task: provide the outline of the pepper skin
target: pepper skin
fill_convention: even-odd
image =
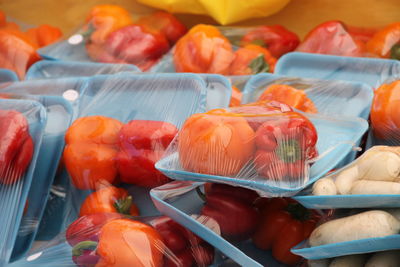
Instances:
[[[231,45],[228,39],[222,35],[220,31],[216,27],[209,25],[203,25],[201,24],[194,27],[183,37],[177,42],[173,54],[173,58],[175,66],[177,72],[209,73],[223,74],[226,75],[229,73],[229,67],[235,56]]]
[[[269,72],[273,73],[275,68],[276,60],[270,53],[268,50],[260,46],[252,44],[248,44],[243,47],[238,49],[235,53],[235,58],[230,66],[230,75],[250,75],[260,73]]]
[[[102,184],[108,185],[113,183],[117,175],[116,157],[118,153],[118,149],[117,145],[119,132],[123,124],[115,119],[102,116],[90,116],[80,118],[75,121],[67,131],[65,136],[66,144],[63,156],[64,162],[73,183],[79,189],[86,190],[88,189],[95,190]]]
[[[241,41],[241,46],[244,46],[248,44],[252,44],[259,45],[263,47],[267,48],[274,58],[278,58],[287,53],[292,51],[296,49],[300,42],[299,37],[294,33],[289,31],[284,27],[280,25],[274,25],[272,26],[260,26],[251,31],[244,35]]]
[[[262,94],[257,101],[266,101],[264,100],[273,101],[277,101],[288,105],[296,109],[300,110],[304,112],[313,113],[317,113],[317,109],[311,99],[308,98],[306,94],[303,90],[299,90],[291,86],[282,84],[273,84],[268,87]]]
[[[110,186],[98,190],[90,194],[85,200],[81,206],[79,217],[83,216],[88,215],[99,213],[118,213],[126,215],[137,216],[139,215],[139,211],[136,205],[133,203],[132,198],[125,189],[112,186]]]
[[[383,29],[379,31],[368,41],[367,46],[368,51],[373,54],[383,58],[390,58],[400,60],[400,22],[396,22],[387,26]]]
[[[242,93],[236,86],[232,86],[232,93],[231,100],[229,105],[230,107],[239,106],[241,104],[242,98]]]
[[[31,161],[33,155],[34,147],[33,141],[29,133],[29,127],[28,122],[22,113],[14,110],[0,110],[0,183],[5,184],[12,184],[18,181],[22,176],[28,167]]]

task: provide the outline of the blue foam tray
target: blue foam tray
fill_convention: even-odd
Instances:
[[[7,69],[0,69],[0,83],[5,82],[12,82],[17,81],[19,80],[15,72],[12,71]]]

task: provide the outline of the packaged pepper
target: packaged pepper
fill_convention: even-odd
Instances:
[[[367,46],[368,51],[373,54],[383,58],[390,58],[400,60],[400,21],[389,25],[379,31],[368,41]]]

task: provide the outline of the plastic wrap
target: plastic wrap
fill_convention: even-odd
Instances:
[[[399,147],[375,146],[365,152],[357,159],[345,167],[330,174],[319,180],[310,188],[294,198],[308,208],[328,209],[333,208],[379,208],[400,207],[400,186],[399,182],[400,160]]]
[[[19,80],[15,72],[12,71],[7,69],[0,69],[0,83],[7,82],[11,82]]]
[[[167,52],[180,37],[186,33],[187,29],[179,20],[169,13],[163,12],[156,12],[152,14],[138,18],[133,16],[125,9],[117,5],[97,5],[92,8],[86,19],[86,24],[75,34],[64,41],[59,42],[51,46],[39,50],[39,52],[45,59],[57,59],[79,61],[93,61],[107,63],[123,63],[134,64],[143,70],[147,70],[159,60],[161,56]]]
[[[47,112],[47,121],[43,133],[42,140],[35,169],[33,174],[34,180],[29,189],[28,198],[29,207],[25,212],[18,230],[18,234],[11,258],[12,261],[22,256],[29,250],[32,243],[35,238],[41,218],[42,218],[51,186],[52,186],[64,145],[64,134],[70,123],[72,116],[72,108],[66,100],[61,97],[51,96],[32,96],[7,93],[0,93],[0,98],[3,97],[10,99],[24,99],[37,101],[43,105]]]
[[[0,53],[1,57],[0,64],[0,68],[8,69],[16,73],[19,78],[23,79],[28,68],[34,63],[40,59],[40,57],[36,51],[39,47],[43,47],[52,43],[62,36],[62,32],[58,28],[45,24],[33,28],[25,29],[18,24],[6,18],[5,14],[0,10]]]
[[[0,235],[2,242],[0,242],[0,265],[3,266],[9,261],[23,213],[28,211],[31,205],[27,200],[29,191],[34,178],[33,176],[38,156],[47,117],[46,111],[41,104],[35,101],[5,99],[3,96],[0,100],[0,176],[1,180],[0,191],[0,196],[2,200],[0,202],[1,222],[2,226],[0,231]]]
[[[291,249],[294,254],[300,255],[307,259],[323,259],[355,254],[362,254],[374,252],[392,250],[400,248],[400,237],[399,233],[400,225],[399,209],[388,209],[384,210],[372,210],[351,212],[330,220],[323,223],[313,230],[308,240]]]
[[[109,267],[116,266],[157,266],[161,267],[178,266],[210,266],[219,259],[216,255],[213,247],[191,232],[166,216],[150,217],[133,217],[116,213],[99,213],[82,216],[68,226],[65,231],[50,242],[35,250],[32,255],[22,260],[15,262],[10,266],[50,266],[54,267],[61,266],[105,266]]]
[[[25,78],[28,80],[38,79],[74,77],[88,77],[96,75],[107,74],[111,74],[123,72],[130,73],[137,73],[141,71],[133,65],[125,64],[109,64],[105,63],[85,62],[73,62],[55,61],[43,60],[38,62],[31,66],[27,73]]]
[[[293,195],[332,169],[351,151],[355,141],[360,139],[368,127],[364,120],[346,118],[333,120],[317,115],[303,114],[293,111],[289,106],[276,102],[263,102],[256,103],[225,109],[217,109],[193,116],[188,119],[165,155],[155,166],[172,179],[229,183],[246,187],[257,190],[262,194],[272,196],[288,196]],[[331,132],[335,132],[334,139]]]
[[[317,222],[328,215],[314,210],[306,210],[294,201],[286,198],[262,198],[254,191],[238,187],[234,187],[222,184],[207,184],[183,181],[175,181],[168,184],[152,189],[150,193],[157,208],[164,214],[172,218],[189,229],[214,246],[224,254],[241,266],[272,266],[276,267],[291,266],[300,266],[301,258],[290,254],[290,247],[295,245],[309,235]],[[217,235],[208,227],[191,218],[192,213],[201,214],[214,219],[219,225],[221,236]],[[290,229],[283,230],[283,224],[291,225]],[[290,217],[296,212],[296,216]]]
[[[277,59],[284,54],[294,50],[299,42],[297,35],[289,31],[282,26],[278,25],[269,26],[265,25],[256,27],[243,28],[237,27],[218,27],[200,24],[195,26],[183,37],[178,41],[173,50],[162,59],[163,60],[151,69],[152,72],[181,72],[204,73],[214,73],[226,75],[248,75],[266,72],[273,72]]]
[[[98,76],[88,80],[87,89],[80,94],[78,109],[78,118],[72,124],[66,134],[66,144],[63,156],[64,167],[61,171],[60,180],[64,182],[66,196],[65,201],[60,209],[62,213],[43,222],[57,232],[76,218],[86,197],[104,184],[118,184],[122,182],[143,216],[159,214],[151,204],[148,193],[149,188],[168,182],[170,180],[154,168],[155,162],[163,155],[164,151],[182,125],[185,119],[194,113],[204,111],[207,103],[207,90],[204,80],[196,75],[185,74],[177,76],[165,75],[120,75]]]

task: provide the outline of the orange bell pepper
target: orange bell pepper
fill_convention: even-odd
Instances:
[[[211,73],[224,74],[229,74],[229,67],[234,58],[234,53],[231,45],[228,39],[222,35],[216,27],[209,25],[203,25],[201,24],[194,27],[183,37],[176,43],[175,49],[173,54],[173,58],[177,73],[178,72]]]
[[[107,184],[113,183],[117,175],[116,157],[118,152],[117,144],[119,132],[123,124],[115,119],[102,116],[90,116],[81,118],[75,121],[68,130],[66,134],[66,145],[63,156],[65,165],[71,177],[73,183],[77,188],[85,190],[90,189],[95,190],[98,185],[105,182]]]
[[[127,215],[135,216],[139,216],[139,211],[136,205],[132,203],[132,198],[125,189],[112,186],[108,186],[92,193],[86,198],[81,207],[79,216],[82,216],[99,213],[119,213]]]
[[[375,94],[371,110],[371,116],[372,128],[375,135],[377,138],[385,140],[398,140],[400,132],[400,118],[399,114],[400,100],[400,79],[389,84],[382,84],[379,88],[375,90]]]
[[[6,31],[0,29],[0,68],[4,68],[9,69],[15,72],[20,79],[24,78],[26,71],[31,65],[40,59],[39,55],[36,53],[36,49],[30,43],[19,37]]]
[[[206,113],[196,114],[187,119],[182,128],[179,134],[178,142],[179,159],[182,165],[185,170],[194,172],[214,175],[235,176],[250,159],[253,155],[255,151],[255,134],[253,130],[243,117],[233,115],[224,110],[212,110]]]
[[[230,104],[229,106],[231,107],[240,105],[241,103],[242,97],[242,93],[236,86],[232,86],[232,94]]]
[[[274,72],[274,68],[277,60],[275,59],[267,49],[260,46],[252,44],[249,44],[239,49],[235,53],[235,58],[230,66],[230,75],[249,75],[266,72]]]
[[[94,43],[103,43],[107,37],[110,33],[128,25],[133,24],[132,18],[129,12],[125,9],[117,5],[112,5],[107,4],[103,5],[98,5],[92,8],[87,18],[87,22],[93,26],[95,30],[91,35],[90,40]]]
[[[155,229],[150,226],[140,222],[127,219],[116,219],[105,224],[101,229],[96,254],[100,256],[99,262],[94,267],[125,267],[129,266],[142,267],[162,267],[165,247],[161,236]]]
[[[371,53],[380,56],[378,57],[389,58],[400,60],[400,22],[396,22],[387,26],[383,29],[375,34],[367,43],[367,50]]]
[[[25,33],[31,38],[36,41],[37,45],[40,47],[46,46],[53,43],[59,39],[62,35],[61,29],[45,24],[35,28],[30,29]]]
[[[270,100],[271,101],[277,101],[288,105],[299,110],[310,113],[317,113],[317,109],[311,99],[308,98],[306,94],[303,90],[299,90],[291,86],[282,84],[273,84],[266,89],[259,98],[258,101]]]

